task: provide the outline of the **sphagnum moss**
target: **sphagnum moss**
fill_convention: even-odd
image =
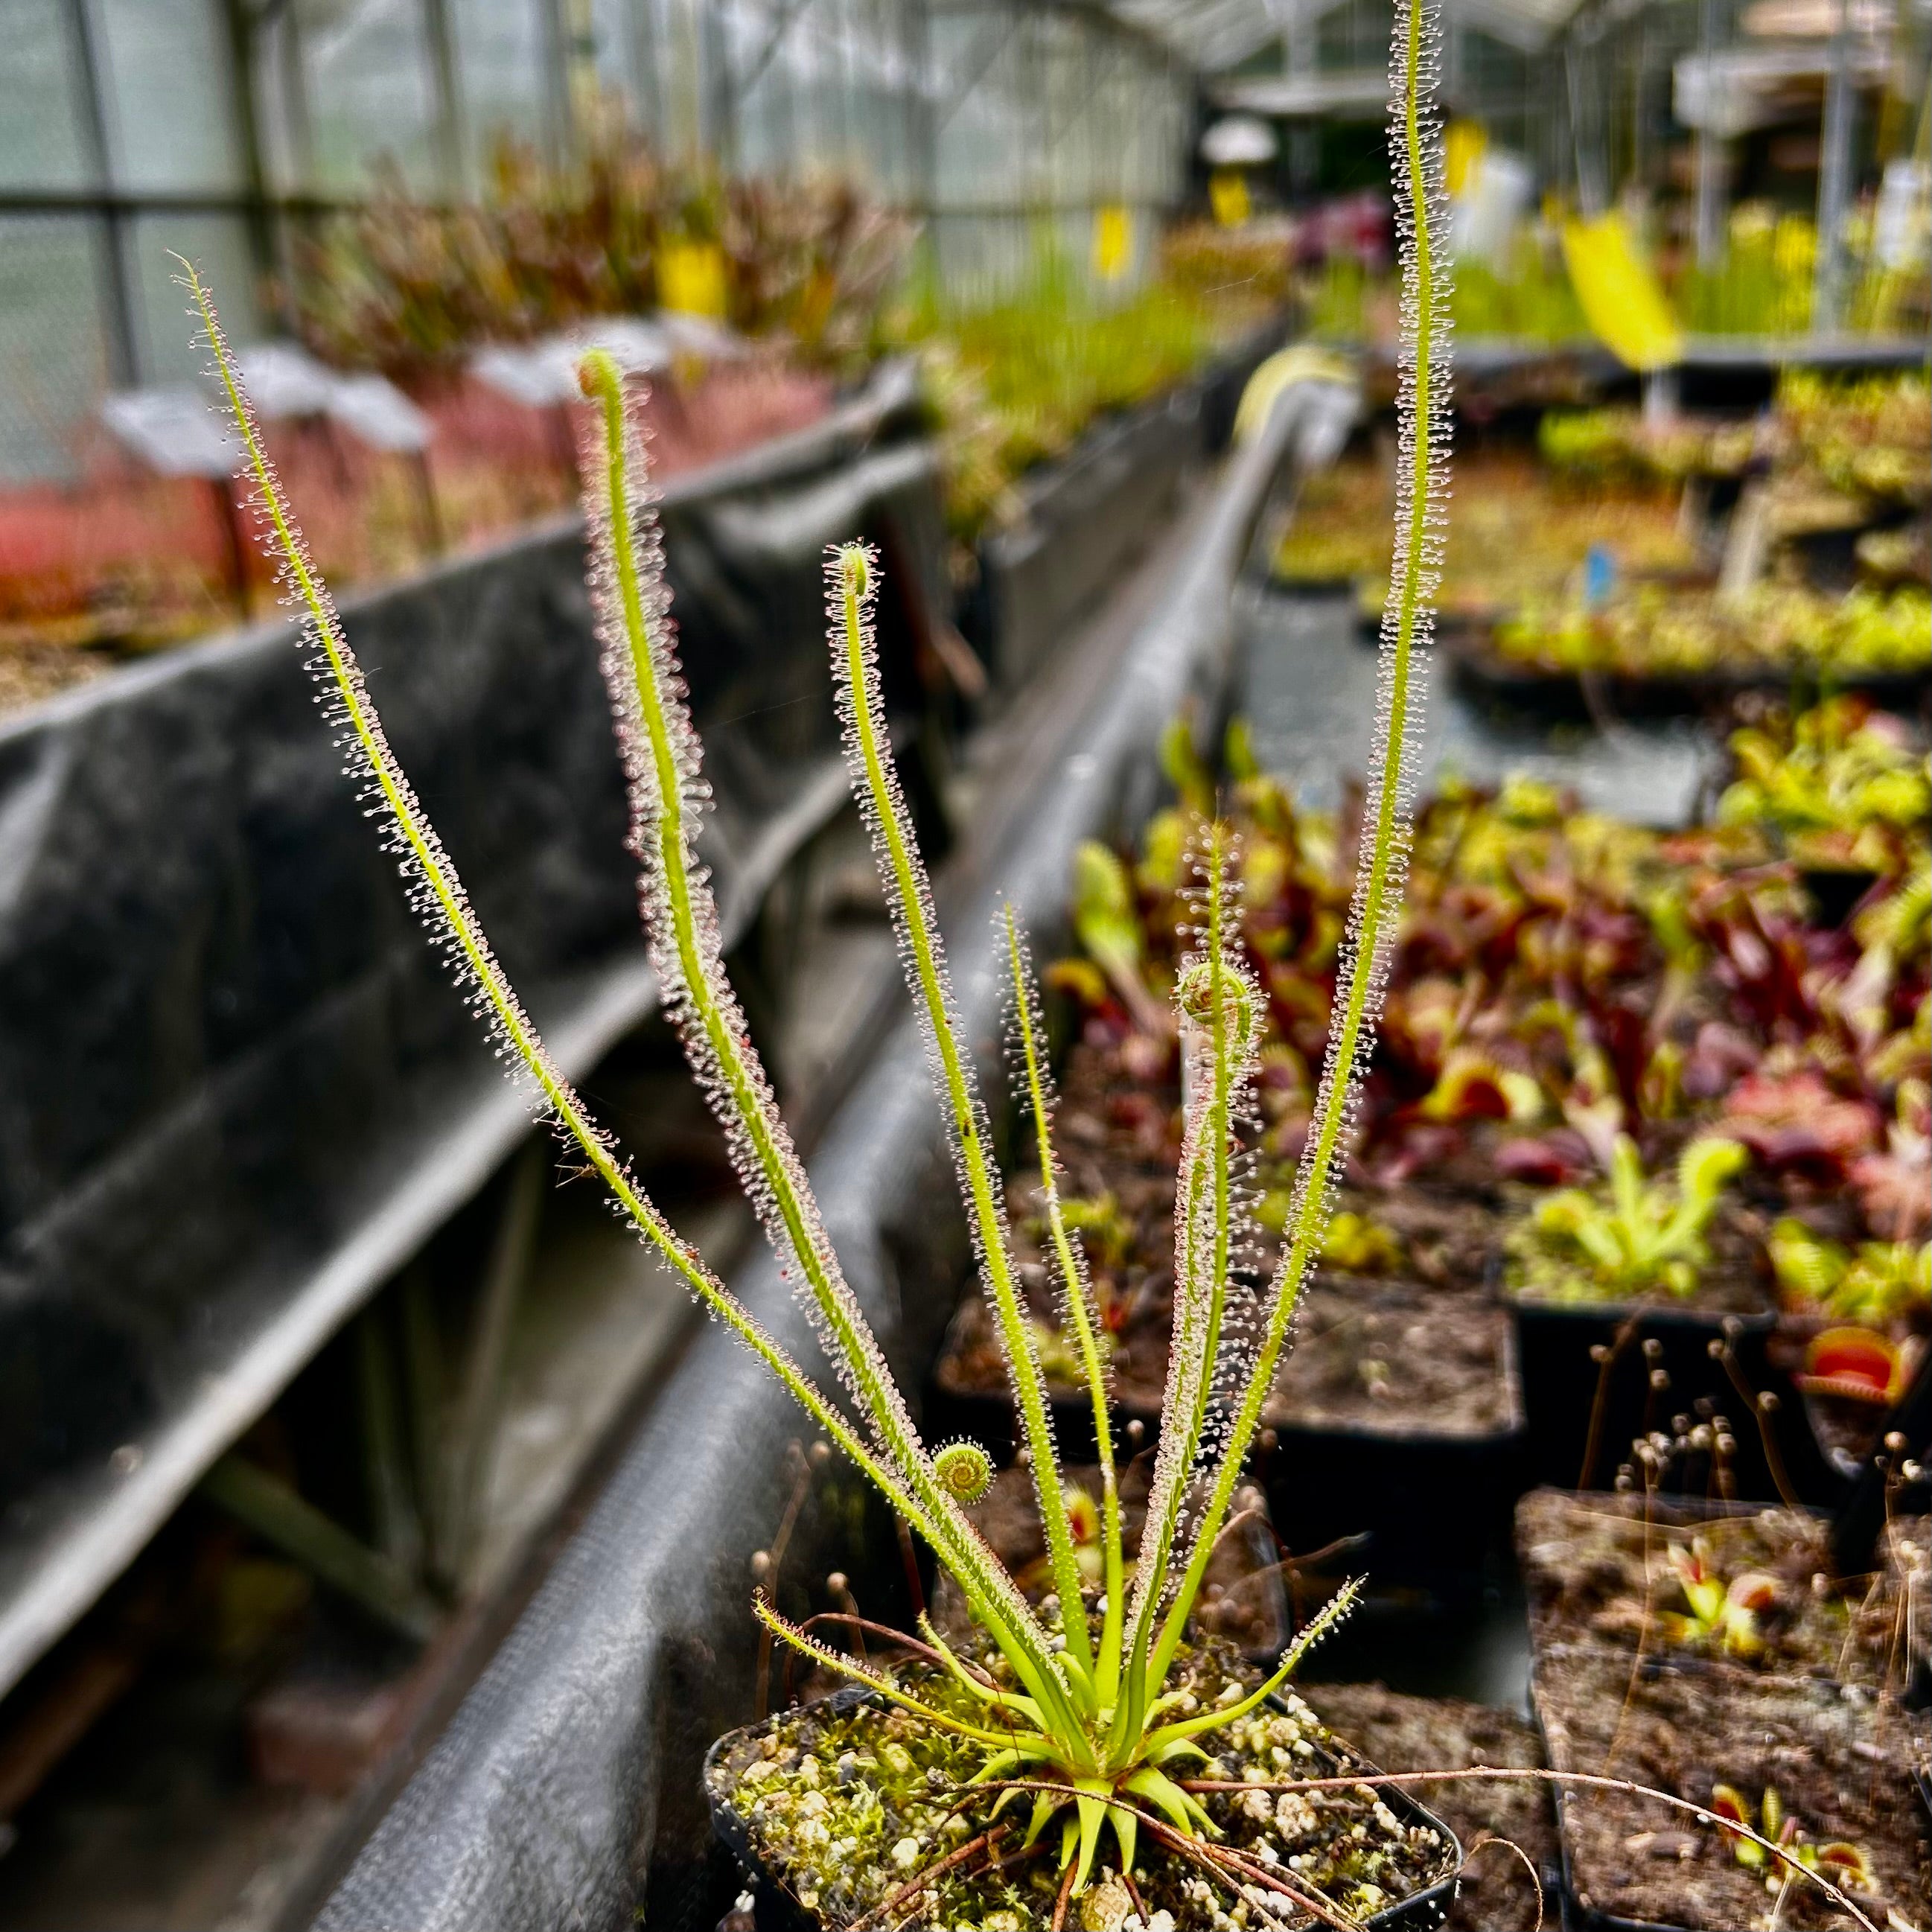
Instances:
[[[854,793],[872,836],[899,946],[927,1040],[984,1287],[1006,1357],[1040,1509],[1054,1592],[1036,1612],[988,1550],[962,1508],[986,1472],[969,1446],[926,1448],[842,1270],[724,968],[719,917],[694,841],[707,794],[676,657],[639,432],[616,364],[595,351],[580,365],[590,412],[582,452],[594,600],[631,802],[644,923],[665,1002],[769,1238],[844,1390],[844,1406],[825,1396],[664,1220],[548,1055],[476,920],[453,866],[388,746],[355,658],[280,490],[206,290],[186,272],[242,436],[244,466],[355,778],[384,820],[417,904],[516,1078],[607,1186],[616,1210],[762,1361],[957,1579],[984,1639],[985,1663],[957,1655],[924,1623],[925,1670],[895,1675],[851,1659],[784,1621],[760,1594],[755,1612],[774,1634],[821,1666],[865,1686],[919,1736],[952,1755],[974,1816],[1028,1847],[1056,1826],[1060,1899],[1086,1886],[1108,1841],[1123,1872],[1156,1844],[1211,1894],[1245,1883],[1227,1841],[1234,1820],[1186,1786],[1238,1738],[1280,1721],[1266,1701],[1354,1598],[1345,1588],[1265,1677],[1197,1685],[1186,1635],[1330,1210],[1333,1169],[1350,1139],[1359,1075],[1372,1046],[1406,866],[1414,655],[1426,644],[1446,495],[1446,288],[1433,249],[1442,212],[1432,32],[1424,0],[1397,5],[1390,63],[1406,324],[1399,397],[1403,450],[1370,800],[1333,1032],[1277,1273],[1259,1292],[1238,1277],[1250,1237],[1241,1141],[1258,1051],[1259,988],[1239,956],[1232,834],[1216,820],[1198,831],[1198,931],[1177,985],[1174,1016],[1191,1070],[1176,1211],[1174,1330],[1159,1455],[1138,1558],[1130,1574],[1122,1552],[1099,1321],[1079,1251],[1058,1210],[1036,992],[1016,922],[1002,934],[1055,1257],[1100,1433],[1105,1544],[1102,1592],[1088,1603],[1067,1517],[1036,1331],[1022,1300],[976,1071],[962,1045],[945,950],[889,746],[872,620],[878,561],[862,545],[836,548],[826,569],[832,665]]]

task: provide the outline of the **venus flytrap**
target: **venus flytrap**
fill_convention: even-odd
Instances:
[[[1084,1886],[1108,1831],[1131,1870],[1143,1827],[1166,1849],[1202,1847],[1218,1827],[1183,1774],[1214,1736],[1253,1714],[1355,1599],[1352,1585],[1331,1600],[1264,1680],[1201,1707],[1174,1666],[1288,1338],[1302,1281],[1323,1244],[1335,1163],[1349,1144],[1358,1079],[1373,1038],[1406,860],[1411,664],[1425,641],[1439,556],[1445,477],[1446,294],[1431,247],[1442,206],[1432,37],[1421,0],[1399,8],[1392,55],[1405,263],[1404,464],[1371,788],[1376,807],[1364,843],[1332,1036],[1278,1272],[1259,1292],[1237,1279],[1252,1227],[1244,1147],[1260,1033],[1261,992],[1240,956],[1238,871],[1228,829],[1210,820],[1198,837],[1200,922],[1172,1000],[1190,1088],[1177,1198],[1174,1335],[1159,1454],[1137,1561],[1126,1560],[1098,1310],[1059,1190],[1038,997],[1017,920],[1002,920],[1021,1095],[1030,1117],[1047,1229],[1100,1445],[1100,1600],[1084,1593],[1033,1320],[1022,1298],[977,1074],[962,1046],[944,946],[889,746],[872,619],[878,563],[862,545],[838,547],[826,568],[831,662],[853,790],[868,828],[947,1126],[980,1272],[1005,1354],[1045,1532],[1052,1598],[1036,1612],[964,1514],[990,1480],[989,1460],[975,1444],[926,1448],[841,1267],[723,965],[720,920],[694,840],[707,795],[679,668],[639,436],[616,364],[593,351],[580,368],[591,411],[583,452],[593,601],[631,802],[643,920],[667,1007],[785,1276],[841,1382],[850,1414],[826,1398],[666,1222],[548,1056],[476,921],[452,866],[390,751],[326,590],[312,572],[204,288],[187,274],[233,411],[272,550],[305,627],[352,772],[383,816],[418,904],[513,1071],[608,1187],[619,1212],[746,1345],[946,1566],[1009,1676],[1003,1682],[923,1624],[922,1650],[965,1696],[948,1710],[786,1622],[760,1594],[757,1616],[794,1648],[980,1754],[973,1780],[995,1815],[1023,1791],[1033,1797],[1026,1845],[1058,1820],[1067,1886]],[[1235,1865],[1202,1850],[1199,1868],[1225,1881]]]

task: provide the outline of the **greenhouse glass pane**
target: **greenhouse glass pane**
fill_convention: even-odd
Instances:
[[[701,154],[705,121],[706,50],[700,0],[654,0],[655,22],[652,39],[658,93],[658,118],[655,130],[661,150],[674,159],[692,159]]]
[[[299,62],[299,39],[290,10],[284,9],[259,32],[254,39],[254,95],[265,186],[272,194],[296,195],[310,187],[302,150],[305,124]]]
[[[1108,50],[1094,32],[1077,21],[1040,21],[1040,76],[1047,130],[1046,192],[1056,207],[1082,207],[1096,199],[1091,121],[1094,93]]]
[[[0,216],[0,478],[10,482],[69,477],[76,472],[79,440],[106,383],[107,351],[100,311],[103,232],[94,219],[68,216]]]
[[[753,10],[755,32],[742,72],[747,78],[737,102],[738,152],[743,171],[755,175],[774,175],[791,171],[795,166],[799,140],[796,38],[784,6],[775,0],[772,4]]]
[[[110,170],[116,187],[130,190],[239,192],[245,183],[245,167],[236,122],[236,106],[230,43],[216,0],[92,0]]]
[[[657,147],[664,148],[666,117],[664,82],[665,54],[663,0],[604,0],[604,4],[622,9],[625,27],[632,37],[628,44],[634,86],[634,123]]]
[[[987,9],[940,16],[932,22],[935,70],[939,85],[936,198],[941,206],[981,206],[1017,202],[1026,195],[1029,118],[1022,87],[1024,67],[1019,54],[1025,31],[1022,20],[1008,9]]]
[[[142,386],[182,381],[202,375],[208,360],[188,310],[188,297],[172,280],[178,270],[172,254],[192,260],[219,307],[224,330],[238,345],[257,339],[262,332],[256,263],[250,248],[245,223],[240,216],[167,213],[145,214],[129,224],[123,243],[123,260],[134,321],[137,379]]]
[[[387,159],[400,169],[405,183],[420,193],[436,192],[435,94],[423,22],[416,0],[359,0],[359,4],[318,4],[301,16],[315,189],[321,192],[354,196],[368,192],[376,164]]]
[[[635,32],[630,0],[590,0],[588,12],[596,74],[604,92],[622,104],[627,122],[634,127],[641,123],[634,41]]]
[[[820,23],[814,21],[809,28],[796,25],[782,44],[794,106],[792,130],[794,160],[801,172],[824,172],[836,168],[842,139],[839,60]]]
[[[949,301],[968,308],[982,307],[1006,298],[1028,280],[1037,263],[1038,242],[1033,222],[1024,214],[1009,215],[938,215],[932,223],[933,242],[940,284]]]
[[[82,98],[66,0],[0,0],[0,185],[10,190],[74,189],[94,185],[92,160],[84,132]]]
[[[541,148],[544,146],[550,47],[542,12],[544,0],[448,0],[468,148],[466,161],[473,188],[487,182],[492,155],[502,139]]]

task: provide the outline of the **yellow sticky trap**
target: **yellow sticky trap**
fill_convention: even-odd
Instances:
[[[659,304],[664,310],[722,320],[727,316],[727,278],[724,253],[717,242],[705,241],[666,241],[660,244],[656,266]]]
[[[1108,282],[1118,281],[1126,272],[1132,259],[1132,233],[1126,208],[1119,204],[1108,204],[1099,208],[1094,214],[1092,248],[1093,272],[1099,279]]]
[[[1244,172],[1234,167],[1214,170],[1209,181],[1210,204],[1216,221],[1223,228],[1243,226],[1250,218],[1251,204]]]
[[[1486,130],[1480,122],[1460,118],[1450,123],[1445,130],[1444,185],[1450,196],[1460,196],[1487,148]]]
[[[1578,301],[1592,331],[1629,368],[1645,373],[1681,362],[1684,346],[1683,332],[1654,273],[1636,250],[1622,216],[1613,212],[1592,220],[1567,220],[1562,232],[1565,263]]]

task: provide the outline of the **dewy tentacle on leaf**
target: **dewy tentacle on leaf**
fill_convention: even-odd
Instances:
[[[872,614],[877,590],[877,560],[863,545],[835,546],[826,567],[835,683],[854,788],[873,839],[878,866],[945,1106],[976,1252],[1024,1426],[1057,1594],[1063,1607],[1066,1663],[1091,1688],[1092,1654],[1036,1339],[1018,1300],[999,1181],[992,1168],[988,1123],[970,1065],[959,1048],[956,1010],[927,876],[890,749]]]
[[[1446,201],[1437,100],[1439,31],[1432,0],[1396,0],[1390,55],[1393,179],[1403,272],[1397,406],[1400,440],[1394,565],[1382,622],[1377,727],[1369,790],[1374,813],[1363,841],[1324,1066],[1299,1174],[1283,1256],[1270,1289],[1268,1313],[1180,1592],[1156,1656],[1156,1676],[1163,1672],[1180,1640],[1184,1610],[1198,1588],[1273,1384],[1308,1268],[1318,1250],[1330,1210],[1336,1164],[1352,1143],[1360,1076],[1372,1047],[1406,878],[1412,784],[1407,770],[1420,716],[1411,681],[1415,655],[1429,644],[1447,519],[1450,422],[1449,286],[1436,248],[1445,230]]]
[[[1116,1733],[1124,1738],[1138,1731],[1160,1682],[1148,1669],[1157,1618],[1167,1597],[1172,1558],[1184,1546],[1184,1519],[1196,1486],[1196,1472],[1212,1426],[1216,1378],[1222,1364],[1232,1258],[1236,1119],[1253,1070],[1260,993],[1235,956],[1239,914],[1228,827],[1217,820],[1208,826],[1199,896],[1198,950],[1185,962],[1174,991],[1175,1017],[1190,1074],[1175,1215],[1174,1325],[1159,1450],[1135,1584],[1127,1690]]]
[[[1095,1696],[1102,1708],[1114,1701],[1118,1691],[1120,1634],[1124,1612],[1124,1580],[1119,1493],[1110,1411],[1110,1387],[1100,1351],[1100,1316],[1083,1252],[1070,1234],[1059,1192],[1058,1164],[1052,1138],[1053,1082],[1044,1054],[1046,1031],[1030,960],[1010,903],[1002,908],[1010,978],[1013,1033],[1018,1046],[1023,1102],[1032,1121],[1043,1204],[1062,1282],[1062,1298],[1080,1353],[1094,1420],[1102,1488],[1101,1540],[1106,1606],[1096,1663]]]
[[[632,1177],[606,1132],[595,1123],[552,1061],[481,929],[455,869],[390,747],[326,586],[312,567],[303,537],[287,504],[210,297],[191,264],[182,261],[182,284],[193,299],[242,444],[244,470],[286,598],[302,621],[304,640],[350,777],[366,804],[384,818],[386,844],[400,860],[410,899],[447,959],[467,1002],[484,1019],[512,1073],[529,1088],[538,1112],[577,1146],[607,1186],[621,1214],[704,1303],[765,1362],[814,1420],[894,1504],[917,1522],[922,1513],[846,1422],[674,1231]]]
[[[580,365],[584,387],[598,410],[583,448],[587,519],[593,548],[592,583],[606,672],[632,801],[633,848],[641,862],[640,899],[654,965],[696,1078],[725,1132],[742,1185],[795,1286],[802,1279],[823,1346],[872,1430],[880,1451],[920,1504],[916,1524],[954,1570],[970,1576],[1037,1694],[1052,1696],[1056,1682],[1047,1638],[962,1514],[925,1450],[864,1315],[848,1286],[724,969],[720,921],[706,874],[694,854],[694,821],[704,797],[699,750],[675,656],[658,532],[645,490],[642,443],[616,362],[606,352],[591,351]]]

